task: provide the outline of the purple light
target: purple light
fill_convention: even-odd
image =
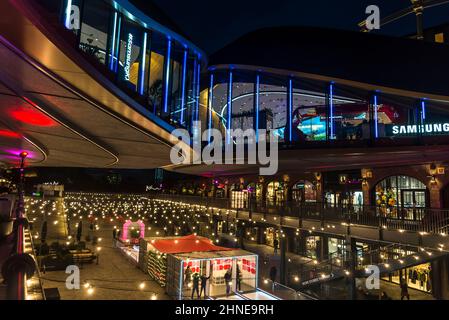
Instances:
[[[35,153],[31,151],[27,150],[17,149],[3,149],[2,151],[18,158],[21,158],[20,155],[22,152],[26,152],[27,154],[27,158],[35,158],[37,157]]]

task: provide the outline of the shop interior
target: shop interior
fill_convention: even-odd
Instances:
[[[210,258],[194,260],[187,260],[182,263],[183,293],[183,297],[190,297],[192,292],[192,278],[194,274],[204,275],[208,278],[206,288],[206,297],[214,298],[226,296],[226,286],[225,275],[228,271],[231,275],[230,288],[230,295],[239,294],[244,294],[256,291],[257,287],[257,256],[252,256],[218,258]],[[190,279],[185,277],[187,268],[191,269]],[[194,297],[196,297],[196,291]]]

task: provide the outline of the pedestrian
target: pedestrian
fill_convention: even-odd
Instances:
[[[239,266],[237,264],[237,273],[236,277],[237,283],[237,289],[240,293],[241,291],[241,285],[242,277],[242,273]]]
[[[193,276],[193,289],[191,294],[191,298],[193,301],[193,297],[196,290],[198,300],[200,297],[199,289],[200,277],[198,273],[195,273]]]
[[[204,292],[204,297],[206,297],[206,290],[207,280],[211,279],[210,278],[210,276],[208,277],[207,278],[205,274],[204,273],[201,277],[201,284],[200,297],[202,296],[203,290]]]
[[[224,277],[225,282],[226,286],[226,297],[230,297],[229,296],[231,289],[232,273],[231,269],[228,269],[225,274]]]
[[[116,247],[117,231],[114,227],[113,232],[113,238],[112,243],[113,247]]]
[[[274,288],[274,284],[276,280],[277,272],[277,268],[274,266],[272,266],[270,270],[269,277],[270,275],[270,279],[272,282]]]
[[[190,267],[191,266],[187,266],[186,270],[185,271],[185,275],[184,282],[187,287],[191,280],[192,271]]]
[[[401,285],[400,283],[401,291],[401,300],[404,300],[404,298],[407,298],[407,300],[410,300],[410,296],[408,290],[408,286],[405,280],[406,279],[401,279]]]
[[[274,254],[276,255],[278,251],[278,247],[279,243],[278,239],[274,239],[273,243],[274,249]]]

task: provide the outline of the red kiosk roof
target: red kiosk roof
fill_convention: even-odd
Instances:
[[[166,239],[155,239],[151,241],[151,245],[159,251],[159,252],[169,254],[187,253],[194,252],[201,252],[224,251],[234,250],[233,249],[217,246],[213,244],[210,240],[206,238],[193,235],[188,236]]]

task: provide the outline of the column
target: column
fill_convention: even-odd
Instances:
[[[356,286],[355,279],[354,274],[355,276],[356,260],[355,262],[356,256],[356,240],[349,236],[346,239],[346,257],[345,270],[349,271],[349,275],[346,276],[347,296],[349,300],[356,300]]]

